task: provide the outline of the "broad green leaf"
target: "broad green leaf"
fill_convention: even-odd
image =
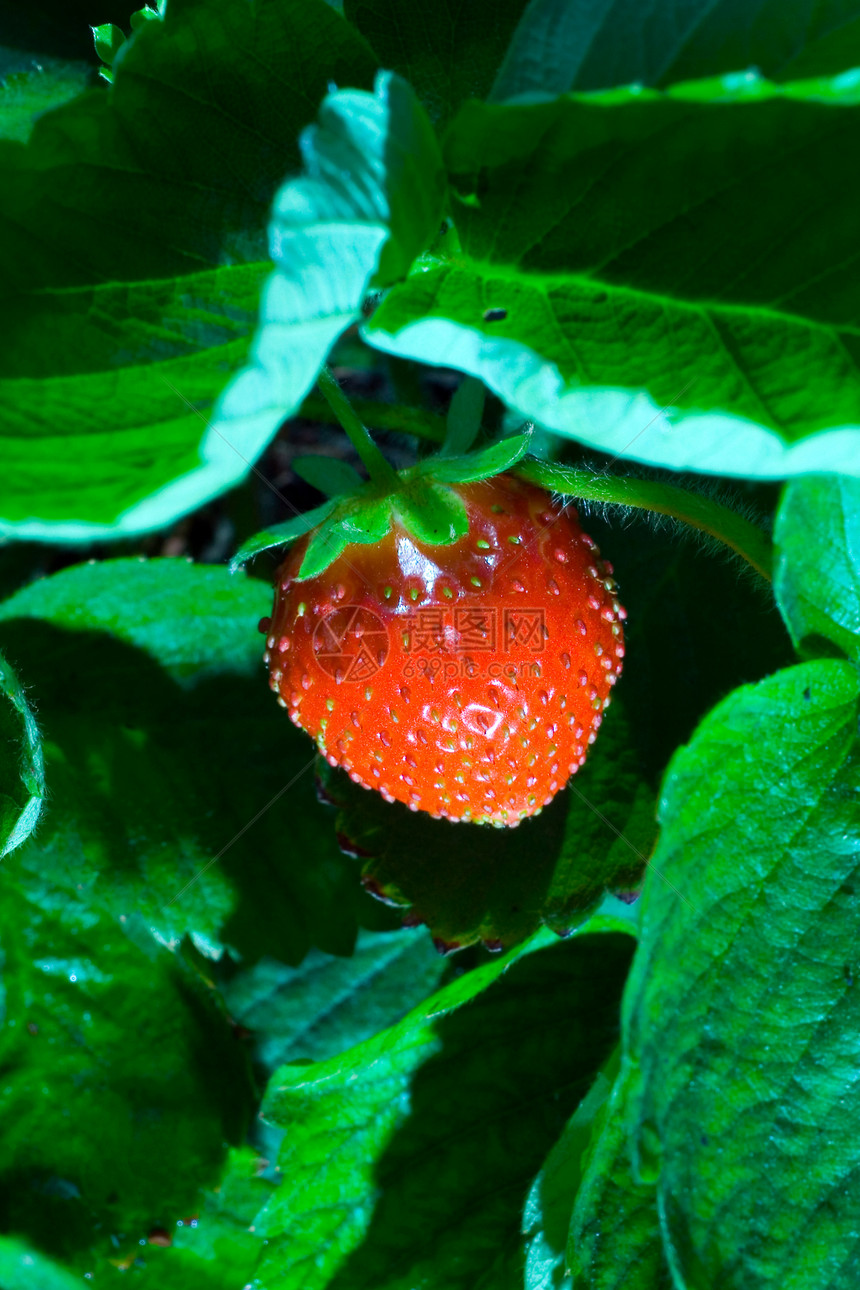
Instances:
[[[617,1077],[593,1122],[591,1140],[583,1154],[581,1135],[571,1134],[569,1142],[564,1143],[564,1162],[569,1169],[580,1166],[567,1246],[567,1259],[573,1273],[572,1290],[671,1290],[672,1282],[662,1247],[654,1183],[637,1183],[633,1180],[631,1146],[628,1133],[627,1072]]]
[[[48,913],[18,891],[15,876],[3,866],[0,918],[5,1014],[2,1053],[0,1180],[5,1226],[28,1237],[36,1246],[86,1268],[91,1248],[111,1249],[109,1233],[121,1233],[134,1245],[154,1228],[170,1228],[190,1210],[198,1185],[216,1176],[227,1144],[241,1140],[251,1112],[251,1088],[246,1056],[235,1041],[215,995],[184,948],[175,954],[159,945],[135,912],[122,925],[79,905],[73,917]]]
[[[354,940],[357,895],[349,864],[337,852],[327,815],[314,798],[312,745],[293,727],[268,691],[257,622],[272,607],[269,587],[226,571],[167,560],[120,560],[70,569],[29,587],[0,607],[0,648],[24,671],[42,727],[50,796],[35,836],[3,861],[4,869],[46,908],[73,917],[88,908],[125,919],[137,913],[169,944],[190,930],[204,947],[227,941],[251,959],[264,954],[297,963],[313,943],[335,952],[348,952]]]
[[[269,1290],[332,1288],[386,1290],[415,1285],[450,1290],[517,1286],[521,1275],[521,1209],[523,1192],[613,1043],[615,1001],[629,963],[628,937],[587,937],[532,953],[506,970],[466,1009],[449,1012],[446,990],[394,1028],[323,1064],[283,1066],[271,1079],[263,1113],[286,1130],[281,1156],[283,1183],[255,1224],[268,1240],[257,1275]]]
[[[26,143],[39,116],[73,98],[85,89],[90,79],[90,68],[84,62],[66,61],[50,57],[28,58],[3,49],[3,56],[12,53],[11,65],[8,57],[0,57],[0,140],[12,140],[22,144]]]
[[[594,90],[633,83],[659,85],[753,68],[778,81],[834,74],[860,65],[860,4],[855,0],[818,0],[812,5],[779,4],[776,0],[657,0],[644,6],[629,0],[531,0],[470,0],[467,7],[452,6],[445,0],[426,0],[420,7],[408,0],[344,0],[344,12],[373,46],[381,63],[409,78],[433,117],[447,120],[466,99],[527,92],[548,95],[571,89]]]
[[[231,383],[217,403],[215,429],[229,439],[238,434],[272,435],[284,418],[294,413],[312,386],[332,346],[346,328],[360,319],[362,302],[372,277],[381,287],[405,275],[413,260],[435,236],[441,214],[445,179],[438,145],[427,117],[407,82],[383,71],[377,76],[373,95],[361,90],[333,90],[322,103],[317,124],[302,134],[305,174],[288,182],[276,196],[269,232],[270,253],[276,268],[264,289],[251,363]]]
[[[10,665],[0,653],[0,860],[23,843],[36,826],[46,795],[43,755],[39,729],[22,686]]]
[[[852,333],[857,279],[844,271],[860,209],[860,184],[845,176],[841,158],[860,130],[856,85],[832,81],[785,87],[701,82],[664,94],[626,91],[519,106],[467,105],[448,131],[446,157],[456,194],[455,217],[462,248],[447,261],[426,259],[406,282],[392,289],[363,330],[369,342],[391,354],[460,369],[479,378],[518,415],[605,452],[672,468],[770,478],[828,469],[860,474],[860,382]]]
[[[833,475],[794,481],[787,486],[778,514],[776,530],[777,560],[775,592],[787,625],[799,650],[818,654],[831,643],[856,662],[860,662],[860,480]]]
[[[230,562],[230,571],[235,572],[255,556],[274,547],[285,546],[307,533],[325,520],[331,513],[334,507],[334,500],[329,500],[318,507],[293,517],[285,522],[273,526],[254,535],[245,541]]]
[[[270,1070],[283,1063],[304,1060],[317,1061],[332,1057],[402,1019],[405,1013],[436,989],[448,965],[433,947],[426,932],[404,930],[396,933],[360,932],[352,957],[337,959],[314,950],[295,969],[267,958],[239,973],[223,987],[226,1006],[234,1020],[253,1032],[256,1059]]]
[[[670,765],[663,787],[654,874],[646,880],[639,947],[625,997],[625,1044],[632,1070],[631,1109],[635,1170],[642,1181],[656,1180],[662,1225],[675,1283],[716,1288],[806,1290],[814,1284],[849,1290],[860,1275],[856,1237],[858,1104],[853,1094],[858,1056],[857,946],[860,765],[857,747],[858,676],[853,665],[825,660],[796,666],[731,694],[710,714]]]
[[[290,168],[298,164],[297,136],[314,115],[330,81],[369,86],[376,65],[365,43],[321,0],[223,0],[173,0],[162,20],[141,25],[117,57],[114,85],[93,90],[39,118],[28,145],[0,141],[0,326],[9,339],[0,356],[0,452],[7,463],[0,530],[27,538],[76,541],[161,527],[242,480],[271,433],[240,426],[219,434],[206,425],[215,398],[247,358],[262,283],[269,271],[264,231],[272,195]]]
[[[17,1237],[3,1236],[0,1240],[0,1282],[5,1290],[80,1290],[80,1276],[71,1274],[61,1266],[33,1249]]]
[[[499,830],[437,820],[362,790],[343,773],[322,765],[320,771],[328,795],[338,808],[335,829],[344,848],[361,860],[362,880],[372,893],[402,907],[411,906],[411,918],[427,923],[442,950],[454,950],[481,940],[495,950],[518,943],[544,923],[560,934],[580,925],[608,891],[627,894],[640,883],[655,832],[653,795],[642,774],[621,703],[616,703],[606,716],[598,740],[570,787],[540,813],[512,829]],[[627,908],[617,900],[609,906],[620,917]]]

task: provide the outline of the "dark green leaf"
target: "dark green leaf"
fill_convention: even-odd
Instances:
[[[132,1245],[156,1227],[172,1228],[195,1201],[196,1187],[219,1169],[226,1141],[240,1141],[251,1111],[251,1089],[246,1059],[191,953],[174,954],[157,943],[136,913],[121,925],[79,905],[73,917],[48,914],[17,891],[15,878],[4,866],[0,929],[4,966],[5,1020],[2,1054],[0,1182],[4,1227],[26,1234],[37,1246],[80,1264],[94,1245],[110,1250],[109,1233],[120,1233]]]
[[[411,82],[434,120],[447,120],[465,98],[483,98],[489,90],[523,6],[523,0],[470,0],[468,5],[452,9],[444,0],[431,0],[419,7],[407,0],[344,0],[344,13],[370,43],[382,65],[401,73]]]
[[[77,540],[160,527],[242,480],[271,431],[234,426],[226,436],[206,427],[207,414],[230,375],[246,361],[262,283],[269,271],[264,231],[271,199],[285,172],[298,163],[297,135],[315,113],[329,81],[369,86],[375,65],[367,47],[322,0],[227,0],[214,6],[201,0],[177,0],[160,21],[145,22],[121,50],[112,87],[92,91],[39,119],[28,146],[0,143],[0,219],[4,231],[0,268],[0,326],[6,339],[0,354],[0,449],[7,464],[0,530],[38,539]]]
[[[273,1076],[263,1110],[287,1131],[280,1159],[284,1182],[256,1222],[268,1241],[258,1274],[269,1289],[389,1290],[413,1284],[440,1290],[507,1289],[521,1284],[521,1209],[524,1190],[613,1043],[615,1001],[630,959],[628,937],[588,937],[528,955],[487,988],[467,1009],[452,1012],[447,989],[390,1031],[384,1031],[344,1055],[315,1066],[285,1066]],[[462,979],[475,990],[474,971]]]
[[[0,140],[9,140],[24,144],[29,139],[36,121],[42,113],[59,106],[83,91],[88,84],[90,69],[84,62],[68,62],[55,58],[40,56],[38,61],[4,49],[3,54],[12,53],[14,71],[3,66],[0,88]],[[5,65],[8,58],[2,57],[0,63]]]
[[[860,181],[846,180],[842,158],[860,133],[856,86],[831,81],[781,89],[756,81],[745,88],[703,81],[664,95],[628,91],[521,106],[467,105],[447,134],[447,163],[460,199],[455,214],[463,251],[447,262],[429,263],[392,291],[363,329],[368,341],[392,354],[457,368],[478,377],[519,416],[612,454],[677,468],[746,476],[773,477],[830,469],[860,472],[860,377],[853,333],[858,279],[842,267],[854,252],[853,229],[860,218]]]
[[[567,1259],[572,1270],[574,1290],[671,1290],[672,1283],[662,1246],[654,1185],[634,1183],[628,1130],[627,1073],[617,1078],[593,1123],[591,1140],[584,1155],[581,1135],[572,1136],[564,1156],[568,1167],[581,1166],[567,1246]]]
[[[856,662],[860,662],[860,480],[835,476],[815,476],[788,484],[777,518],[776,537],[778,557],[774,588],[787,625],[798,648],[820,654],[822,642],[831,643]]]
[[[488,97],[490,102],[501,102],[529,94],[552,97],[573,89],[596,35],[615,7],[614,0],[602,0],[586,5],[570,4],[568,0],[528,0]],[[617,17],[612,30],[617,42],[624,32],[624,24]],[[623,83],[640,77],[626,77],[620,82],[613,80],[605,84]],[[627,15],[628,23],[633,16],[632,12]]]
[[[362,487],[364,482],[356,470],[348,463],[340,459],[317,454],[312,456],[302,456],[293,458],[291,465],[294,472],[318,490],[329,496],[334,496],[356,492]]]
[[[46,795],[43,755],[38,727],[21,684],[8,662],[0,655],[0,860],[24,842],[36,826]]]
[[[120,560],[68,570],[20,592],[0,609],[0,643],[10,658],[23,664],[39,714],[51,793],[36,835],[2,862],[14,880],[50,909],[75,918],[81,909],[103,910],[117,918],[139,913],[168,944],[192,930],[201,944],[227,941],[251,959],[265,953],[297,963],[313,942],[335,952],[348,952],[354,940],[356,895],[349,865],[337,852],[326,814],[313,798],[313,750],[275,703],[267,688],[257,622],[271,607],[271,590],[262,583],[182,562]]]
[[[304,1060],[325,1061],[400,1020],[404,1014],[435,990],[447,966],[424,931],[400,931],[396,933],[360,932],[353,956],[337,959],[313,950],[296,969],[268,959],[238,973],[225,987],[224,997],[231,1016],[254,1033],[256,1058],[270,1070],[283,1063]]]
[[[496,829],[438,821],[358,788],[342,773],[319,767],[328,794],[339,807],[335,830],[349,852],[361,857],[363,881],[372,892],[402,906],[412,906],[412,916],[427,923],[442,948],[455,949],[482,940],[494,948],[516,944],[544,923],[561,933],[581,923],[600,902],[606,890],[627,893],[639,883],[655,833],[653,796],[641,774],[622,707],[617,701],[605,718],[598,741],[570,787],[538,815],[522,822],[516,829]],[[622,916],[626,907],[615,901],[615,912]]]
[[[849,1290],[860,1273],[856,1240],[858,1103],[851,1094],[856,1076],[860,1027],[857,954],[860,768],[856,742],[858,677],[850,663],[828,659],[791,668],[732,694],[705,719],[689,745],[674,756],[665,780],[660,811],[662,830],[643,898],[640,945],[625,998],[626,1052],[634,1068],[631,1095],[634,1165],[639,1177],[657,1181],[659,1206],[677,1283],[730,1290],[827,1284],[835,1290]]]
[[[334,508],[334,501],[330,500],[317,507],[254,535],[245,541],[230,562],[231,572],[235,572],[257,555],[274,547],[286,546],[323,522],[331,513]]]
[[[470,450],[480,430],[484,409],[486,392],[482,383],[474,378],[466,377],[460,384],[452,397],[447,416],[445,440],[439,455],[443,457],[458,457]]]
[[[434,235],[440,218],[444,189],[444,172],[437,142],[421,105],[407,83],[385,71],[377,75],[374,94],[358,90],[333,90],[321,104],[318,123],[302,136],[306,175],[288,182],[276,196],[270,231],[270,252],[277,268],[264,290],[251,364],[234,379],[219,401],[214,428],[228,439],[249,434],[271,435],[285,417],[293,413],[310,390],[335,340],[361,316],[361,305],[372,277],[382,286],[402,276]]]
[[[571,1213],[582,1175],[581,1160],[588,1146],[595,1120],[611,1091],[613,1075],[619,1065],[617,1049],[596,1077],[589,1091],[577,1108],[543,1164],[529,1191],[524,1207],[523,1228],[525,1251],[525,1290],[571,1290],[566,1249]]]

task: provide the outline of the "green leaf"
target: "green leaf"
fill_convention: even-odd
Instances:
[[[594,0],[586,4],[567,4],[560,0],[470,0],[466,8],[452,6],[445,0],[425,0],[419,8],[408,0],[344,0],[344,12],[376,50],[380,63],[409,78],[433,117],[447,120],[466,99],[531,91],[544,96],[571,89],[598,90],[626,84],[663,85],[752,68],[777,81],[832,75],[860,65],[860,6],[856,0],[819,0],[813,5],[738,4],[735,0],[654,0],[646,6]]]
[[[312,944],[346,954],[354,941],[357,895],[349,864],[337,853],[327,817],[313,795],[313,749],[276,704],[266,685],[257,621],[271,609],[271,590],[262,583],[179,561],[120,560],[69,569],[20,592],[0,608],[0,649],[25,668],[42,729],[50,794],[36,835],[4,860],[3,866],[34,899],[72,919],[87,908],[124,919],[137,913],[169,944],[191,931],[203,947],[228,942],[250,959],[266,954],[297,963]]]
[[[777,518],[776,539],[778,558],[775,580],[776,597],[795,644],[803,652],[819,653],[831,643],[856,662],[860,662],[860,481],[835,475],[814,477],[792,482],[786,488]]]
[[[230,439],[237,433],[272,435],[282,420],[296,410],[313,385],[331,347],[345,329],[360,319],[363,299],[372,277],[381,287],[402,276],[435,233],[441,214],[445,176],[433,130],[411,88],[398,77],[382,71],[376,78],[374,94],[359,90],[333,90],[321,104],[318,123],[301,136],[306,174],[287,183],[276,196],[270,231],[270,252],[277,268],[264,289],[251,364],[233,380],[217,404],[215,429]]]
[[[643,898],[640,944],[625,997],[625,1044],[635,1074],[630,1103],[635,1167],[642,1180],[656,1180],[662,1225],[676,1283],[749,1290],[779,1285],[789,1290],[827,1282],[835,1289],[854,1285],[858,1270],[856,1241],[858,1104],[849,1094],[857,1071],[857,948],[860,764],[857,747],[858,676],[853,665],[825,659],[791,668],[732,694],[711,713],[669,766],[660,803],[661,835]]]
[[[363,487],[364,482],[356,470],[344,460],[319,454],[311,456],[302,456],[294,458],[291,463],[292,469],[303,479],[319,491],[331,497],[356,492]]]
[[[334,958],[313,950],[296,969],[267,958],[237,975],[223,988],[226,1005],[233,1019],[254,1033],[256,1060],[270,1070],[286,1062],[326,1060],[395,1023],[436,989],[448,965],[433,947],[426,932],[405,930],[396,933],[360,932],[353,955],[349,958]]]
[[[37,59],[20,55],[15,50],[11,70],[3,66],[0,88],[0,141],[8,140],[23,144],[27,142],[40,115],[75,97],[87,87],[91,70],[85,62],[67,61],[41,55]],[[4,57],[2,61],[5,66],[8,60]]]
[[[474,378],[466,377],[460,384],[452,397],[447,416],[445,440],[439,455],[443,457],[456,457],[468,453],[480,431],[484,408],[486,392],[482,383]]]
[[[329,81],[369,86],[376,65],[364,42],[321,0],[227,0],[214,6],[199,0],[178,0],[160,21],[142,23],[117,59],[114,86],[89,92],[38,119],[29,144],[0,143],[0,217],[4,230],[0,267],[0,327],[9,339],[0,354],[0,451],[6,464],[0,531],[40,540],[77,541],[162,527],[240,482],[271,433],[237,425],[225,435],[206,426],[218,392],[246,360],[262,283],[270,271],[263,231],[275,188],[298,162],[297,135],[315,113]]]
[[[0,1282],[5,1290],[80,1290],[80,1277],[71,1274],[56,1263],[40,1254],[16,1237],[2,1236],[0,1240]]]
[[[24,842],[36,826],[43,806],[46,793],[42,747],[38,727],[20,682],[9,664],[0,653],[0,784],[0,860]]]
[[[522,9],[523,0],[470,0],[468,7],[452,8],[442,0],[429,0],[419,9],[407,0],[344,0],[344,13],[373,47],[381,64],[408,78],[434,121],[446,121],[464,99],[486,96]]]
[[[738,5],[729,0],[697,0],[680,7],[672,0],[659,0],[646,8],[629,4],[621,9],[610,0],[584,5],[571,5],[562,0],[531,0],[525,8],[490,95],[497,103],[524,94],[560,94],[572,89],[596,90],[624,84],[661,85],[750,68],[777,81],[828,75],[855,67],[860,59],[860,7],[855,0],[827,0],[803,11],[795,6]]]
[[[627,1071],[618,1076],[594,1121],[588,1150],[583,1156],[581,1135],[572,1136],[563,1159],[568,1168],[580,1167],[567,1248],[574,1290],[671,1290],[672,1282],[662,1247],[654,1184],[637,1184],[633,1178],[628,1130]]]
[[[230,562],[230,572],[235,572],[255,556],[274,547],[287,545],[319,525],[332,513],[335,504],[332,499],[319,506],[260,532],[245,541]]]
[[[284,1181],[255,1224],[268,1240],[258,1274],[270,1290],[328,1287],[381,1290],[415,1284],[447,1290],[516,1286],[521,1275],[520,1217],[523,1192],[613,1043],[615,1001],[630,959],[628,937],[584,938],[533,953],[507,969],[466,1010],[449,1012],[451,995],[444,990],[392,1030],[382,1032],[350,1052],[315,1066],[285,1066],[272,1077],[263,1112],[287,1131],[280,1160]]]
[[[617,1049],[596,1077],[592,1086],[577,1108],[543,1164],[528,1193],[523,1211],[523,1232],[525,1239],[525,1290],[571,1290],[571,1282],[567,1270],[566,1244],[572,1209],[581,1177],[581,1159],[588,1145],[594,1123],[612,1088],[612,1076],[619,1066]]]
[[[643,779],[622,705],[616,701],[606,716],[597,742],[572,785],[539,814],[510,829],[499,830],[439,821],[360,789],[343,773],[321,764],[320,773],[327,793],[338,808],[335,829],[344,848],[361,860],[363,882],[371,892],[399,906],[411,906],[411,918],[427,923],[442,950],[454,950],[481,940],[494,949],[517,944],[544,923],[560,933],[577,926],[599,905],[606,891],[626,894],[639,883],[655,833],[653,795]],[[618,901],[608,903],[611,916],[624,917],[627,908]]]
[[[816,82],[803,86],[701,82],[665,94],[625,91],[521,106],[467,105],[449,130],[445,155],[457,195],[456,217],[462,250],[448,262],[425,261],[405,283],[393,288],[362,331],[370,343],[394,355],[457,368],[479,378],[519,416],[608,453],[677,469],[768,478],[825,470],[860,471],[860,381],[852,332],[857,281],[841,267],[854,250],[851,231],[860,215],[860,184],[845,180],[841,159],[860,122],[853,82]],[[786,209],[795,211],[796,222],[784,225]]]
[[[79,905],[74,918],[47,913],[17,891],[15,877],[3,866],[0,939],[4,958],[5,1022],[2,1052],[0,1184],[6,1225],[49,1252],[84,1266],[94,1245],[110,1251],[109,1232],[121,1232],[134,1245],[156,1227],[172,1228],[194,1201],[197,1186],[218,1171],[227,1141],[240,1141],[251,1113],[251,1089],[246,1057],[233,1038],[213,992],[185,951],[175,954],[158,945],[136,913],[122,926]]]
[[[108,68],[112,67],[116,55],[126,42],[126,37],[121,28],[111,23],[106,23],[91,27],[96,55]]]

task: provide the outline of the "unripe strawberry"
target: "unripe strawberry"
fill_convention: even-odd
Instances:
[[[307,731],[331,764],[343,767],[355,781],[409,807],[452,820],[512,825],[542,809],[584,762],[623,664],[623,613],[611,573],[572,507],[553,509],[546,492],[508,473],[450,485],[468,513],[468,532],[447,546],[423,542],[395,517],[386,533],[374,544],[349,544],[319,575],[298,579],[311,534],[294,544],[278,573],[272,618],[263,620],[271,686],[295,723]]]

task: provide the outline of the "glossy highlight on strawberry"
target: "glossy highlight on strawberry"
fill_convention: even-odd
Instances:
[[[271,687],[295,724],[308,732],[330,764],[343,767],[357,783],[446,820],[513,825],[544,807],[585,761],[622,668],[624,611],[617,598],[611,569],[581,526],[574,508],[553,509],[548,493],[509,474],[455,486],[468,512],[468,534],[450,545],[427,545],[395,522],[385,537],[373,545],[352,544],[319,575],[299,581],[297,576],[309,538],[296,542],[278,572],[272,618],[262,620]]]

